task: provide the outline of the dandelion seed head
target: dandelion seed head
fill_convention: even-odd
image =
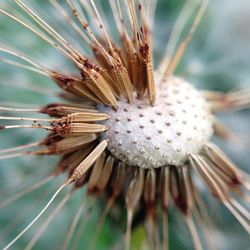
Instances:
[[[145,168],[156,168],[168,165],[174,162],[178,166],[183,165],[187,160],[187,154],[191,153],[195,154],[199,152],[206,142],[209,140],[213,133],[212,123],[213,119],[210,110],[209,105],[198,91],[182,78],[172,77],[168,82],[158,87],[158,92],[157,101],[153,107],[149,104],[146,98],[142,99],[135,99],[132,105],[125,100],[119,100],[117,110],[111,109],[102,105],[99,106],[99,111],[109,114],[109,119],[103,122],[108,130],[102,135],[106,139],[111,139],[108,148],[111,153],[120,160],[129,164]],[[189,96],[188,101],[184,96]],[[190,137],[194,139],[190,143]],[[130,154],[125,153],[130,150]],[[158,131],[164,131],[160,134]],[[178,100],[186,100],[181,102]],[[184,108],[186,112],[183,113]],[[186,121],[184,124],[183,119]]]
[[[63,92],[59,94],[52,93],[51,97],[61,98],[59,102],[41,103],[36,109],[32,106],[28,108],[0,106],[0,112],[7,112],[13,115],[1,115],[0,133],[13,129],[46,131],[47,135],[41,139],[30,143],[0,150],[0,160],[20,157],[60,155],[60,159],[55,169],[51,169],[50,175],[15,194],[0,204],[0,210],[18,199],[52,181],[59,175],[65,175],[64,181],[35,218],[13,239],[3,249],[8,249],[20,239],[44,213],[52,203],[59,202],[24,249],[31,249],[37,242],[47,227],[77,190],[85,188],[86,194],[76,213],[61,245],[61,249],[76,249],[81,237],[80,233],[86,225],[97,200],[101,197],[105,206],[97,226],[90,239],[89,247],[95,250],[95,242],[108,214],[114,206],[127,212],[127,219],[123,249],[132,249],[131,234],[136,227],[144,222],[149,249],[168,249],[168,216],[170,207],[175,205],[186,224],[193,242],[193,249],[200,250],[206,245],[208,249],[214,249],[207,231],[212,228],[208,223],[210,218],[202,197],[200,185],[195,181],[197,176],[216,199],[225,206],[250,235],[249,212],[243,203],[249,199],[249,176],[237,167],[211,140],[212,135],[235,142],[242,142],[218,120],[216,113],[226,111],[238,110],[249,107],[250,90],[242,90],[226,93],[205,90],[201,91],[193,87],[193,82],[187,82],[185,74],[182,79],[175,75],[191,40],[205,13],[209,0],[198,1],[196,6],[190,1],[186,1],[171,31],[168,42],[159,64],[155,64],[153,45],[159,43],[153,39],[153,32],[159,27],[153,24],[157,0],[148,1],[132,0],[99,2],[94,0],[82,1],[66,0],[66,5],[58,1],[50,1],[52,11],[60,14],[66,29],[54,25],[50,18],[43,17],[42,11],[36,10],[23,0],[15,0],[13,4],[19,8],[0,8],[0,14],[22,26],[60,53],[75,68],[67,72],[64,67],[55,68],[59,59],[48,57],[49,62],[40,64],[39,58],[30,58],[31,46],[26,52],[7,46],[8,42],[0,46],[1,62],[47,77],[59,86]],[[190,60],[186,72],[198,75],[211,72],[204,59]],[[47,96],[51,90],[26,86],[27,89]],[[82,216],[84,226],[76,230]],[[106,11],[106,6],[112,10],[111,17]],[[58,201],[60,194],[64,194],[63,200]],[[117,35],[112,34],[113,27],[117,31]],[[206,43],[204,51],[210,53]],[[72,186],[71,191],[67,191],[67,186]],[[228,57],[223,57],[223,61],[228,61]],[[123,225],[117,222],[119,229]],[[81,215],[86,208],[86,215]],[[214,70],[221,69],[215,65]],[[5,82],[5,86],[13,85]],[[35,177],[32,172],[31,180]]]

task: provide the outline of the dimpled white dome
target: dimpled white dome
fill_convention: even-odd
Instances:
[[[209,106],[201,93],[184,80],[177,77],[173,77],[157,88],[157,101],[153,107],[149,104],[147,98],[141,99],[134,99],[131,104],[124,100],[119,100],[117,110],[114,110],[109,107],[99,106],[99,110],[108,114],[110,118],[104,122],[108,130],[103,135],[104,139],[109,139],[108,149],[115,157],[131,165],[138,166],[144,168],[156,168],[168,165],[172,165],[179,166],[184,164],[187,159],[187,153],[198,153],[203,146],[209,139],[213,133],[212,125],[213,121]]]

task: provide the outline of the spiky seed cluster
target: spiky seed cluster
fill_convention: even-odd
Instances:
[[[109,119],[102,123],[107,127],[107,131],[102,136],[109,141],[108,150],[117,158],[130,165],[145,168],[156,168],[168,165],[182,166],[188,159],[187,154],[198,154],[210,138],[213,133],[213,118],[211,114],[209,105],[202,95],[193,87],[183,79],[176,77],[172,77],[166,82],[162,82],[162,86],[159,86],[157,100],[154,106],[150,106],[145,99],[136,99],[130,104],[125,101],[119,101],[117,105],[117,109],[113,110],[108,107],[103,106],[99,106],[99,111],[109,114]]]
[[[23,60],[33,66],[6,59],[4,62],[50,77],[65,92],[59,96],[67,100],[69,104],[55,103],[36,109],[27,109],[7,107],[0,107],[1,112],[20,112],[45,114],[53,118],[14,117],[4,116],[0,120],[12,120],[32,123],[13,125],[0,125],[0,129],[27,128],[45,129],[50,132],[46,138],[40,141],[0,151],[0,159],[11,158],[26,155],[61,155],[61,159],[53,173],[47,178],[36,184],[31,189],[35,189],[54,179],[58,175],[67,172],[69,176],[34,220],[12,241],[3,250],[10,248],[41,216],[64,187],[73,183],[73,188],[58,205],[29,243],[26,249],[31,249],[59,210],[63,207],[76,190],[87,185],[87,197],[92,196],[96,198],[105,193],[107,201],[98,229],[103,225],[104,219],[118,196],[125,200],[127,212],[127,226],[125,240],[125,250],[130,249],[130,238],[134,214],[143,210],[139,217],[145,219],[148,238],[153,250],[159,246],[157,232],[162,231],[161,244],[163,249],[167,249],[167,217],[171,197],[174,204],[181,212],[191,233],[195,249],[200,250],[202,246],[194,222],[194,215],[199,223],[206,212],[193,179],[193,169],[215,197],[227,207],[246,230],[250,233],[249,213],[234,196],[245,199],[245,191],[250,187],[248,178],[213,144],[208,142],[213,133],[225,139],[233,139],[232,134],[217,120],[212,112],[243,108],[249,105],[249,92],[237,92],[228,94],[209,92],[201,93],[183,79],[173,76],[174,71],[184,52],[206,8],[208,0],[202,1],[197,14],[187,35],[170,58],[165,54],[157,70],[153,70],[152,39],[152,20],[156,2],[135,0],[109,1],[120,38],[120,44],[116,43],[109,34],[94,0],[80,2],[86,13],[82,11],[76,0],[76,5],[70,0],[66,0],[68,9],[72,11],[72,16],[59,1],[50,1],[55,9],[86,43],[92,51],[93,58],[88,58],[77,50],[74,46],[55,30],[23,1],[15,0],[16,4],[24,11],[24,15],[11,13],[12,6],[6,10],[0,7],[0,13],[20,24],[38,36],[56,49],[74,64],[79,71],[78,76],[50,70],[35,62],[25,55],[5,46],[0,47],[0,51]],[[81,205],[78,212],[63,243],[66,248],[71,239],[83,208]],[[158,230],[159,217],[163,222],[163,230]],[[4,207],[12,201],[13,197],[0,205]],[[37,25],[31,25],[27,20],[28,16]],[[15,198],[27,192],[23,189]],[[88,19],[94,21],[89,26]]]

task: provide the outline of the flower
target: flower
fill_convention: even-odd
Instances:
[[[189,1],[184,7],[173,31],[165,54],[157,69],[153,65],[153,19],[156,1],[110,1],[109,5],[113,13],[113,22],[105,18],[104,9],[92,0],[76,2],[67,0],[67,6],[63,6],[60,2],[50,1],[54,8],[69,26],[73,30],[82,38],[86,47],[84,53],[65,38],[34,10],[21,0],[15,0],[15,5],[22,9],[17,15],[5,8],[0,9],[1,14],[25,27],[59,52],[75,66],[76,74],[45,67],[28,56],[5,45],[0,47],[0,51],[30,64],[28,65],[5,57],[4,62],[44,75],[51,79],[64,91],[61,96],[65,102],[47,104],[35,109],[1,107],[1,111],[45,114],[51,117],[2,116],[1,120],[29,121],[29,124],[1,125],[1,130],[30,128],[48,131],[48,136],[37,142],[1,151],[1,159],[27,155],[60,155],[61,159],[52,173],[45,179],[33,186],[33,190],[53,180],[59,175],[69,174],[42,210],[21,233],[3,248],[8,249],[25,234],[67,187],[72,187],[57,206],[27,245],[25,249],[31,249],[52,220],[73,195],[77,191],[87,187],[86,197],[94,201],[104,195],[106,203],[97,231],[101,229],[107,214],[118,200],[122,200],[125,204],[127,215],[127,223],[124,244],[125,249],[130,249],[131,235],[134,218],[139,216],[138,223],[145,221],[148,242],[151,249],[168,248],[168,207],[175,206],[182,216],[188,227],[195,249],[203,249],[197,227],[202,229],[202,218],[206,217],[206,210],[195,181],[195,175],[203,182],[210,193],[225,206],[246,230],[250,234],[249,213],[240,202],[247,199],[246,192],[249,188],[249,178],[214,144],[210,140],[213,135],[230,140],[234,140],[234,135],[217,120],[215,113],[223,110],[227,111],[245,108],[249,103],[249,92],[243,91],[225,93],[209,91],[199,91],[186,80],[174,75],[175,70],[181,59],[208,5],[208,1],[201,1],[189,31],[178,46],[175,46],[187,20],[192,15]],[[84,202],[76,213],[62,247],[67,248],[75,230],[85,203]],[[121,42],[111,36],[109,30],[113,24],[116,28]],[[3,203],[2,208],[28,191],[23,189],[20,193]],[[211,243],[208,237],[206,244],[209,248]],[[160,230],[158,220],[162,221]],[[93,243],[97,234],[93,234]],[[202,232],[206,237],[206,229]]]

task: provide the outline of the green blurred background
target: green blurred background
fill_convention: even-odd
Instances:
[[[211,0],[206,14],[177,70],[177,74],[183,76],[202,89],[228,91],[233,89],[250,88],[250,2],[246,0]],[[35,73],[13,67],[0,62],[0,105],[9,104],[20,107],[36,107],[60,100],[54,94],[58,89],[50,80]],[[48,175],[58,159],[54,157],[23,157],[0,161],[0,196],[3,201],[23,188],[27,187]],[[38,38],[14,22],[0,15],[0,43],[21,51],[50,69],[56,69],[67,72],[72,70],[72,65],[68,64],[62,56]],[[16,236],[20,231],[38,212],[48,198],[49,194],[57,187],[62,179],[58,178],[55,182],[37,190],[5,208],[0,210],[0,247],[2,247]],[[213,239],[217,249],[233,250],[238,249],[249,249],[249,238],[242,228],[226,210],[207,194],[201,186],[201,191],[208,205],[208,210],[213,219],[214,229],[212,233]],[[185,1],[181,0],[159,0],[156,13],[156,19],[154,30],[155,63],[158,62],[163,52],[171,30],[177,17]],[[68,227],[82,200],[85,195],[84,191],[80,191],[72,198],[41,237],[34,249],[58,249],[62,241]],[[115,210],[112,216],[108,217],[100,236],[96,242],[96,249],[115,249],[122,246],[123,235],[125,224],[121,222],[120,216],[125,218],[125,214]],[[173,215],[171,210],[170,215],[170,249],[192,249],[192,244],[185,225],[178,214]],[[0,149],[11,147],[35,141],[45,135],[45,133],[27,130],[12,130],[10,131],[1,131],[0,144]],[[221,121],[227,124],[227,127],[248,140],[249,132],[250,111],[244,111],[219,115]],[[249,145],[242,143],[234,144],[224,142],[214,138],[214,139],[241,169],[249,170]],[[60,17],[54,11],[48,1],[38,1],[29,0],[30,5],[37,9],[40,14],[47,18],[48,22],[60,32],[68,31],[66,38],[73,38],[72,31],[60,25]],[[86,226],[80,242],[82,250],[88,245],[104,204],[102,200],[95,205],[91,216]],[[14,245],[12,249],[23,249],[50,212],[48,212],[43,218]],[[139,246],[144,236],[140,227],[133,235],[135,246]],[[13,5],[10,1],[1,1],[0,7],[11,10],[8,4]],[[0,53],[0,58],[11,58],[1,53]],[[84,211],[82,223],[88,217]],[[106,3],[102,0],[104,8]],[[108,8],[106,14],[110,15]]]

